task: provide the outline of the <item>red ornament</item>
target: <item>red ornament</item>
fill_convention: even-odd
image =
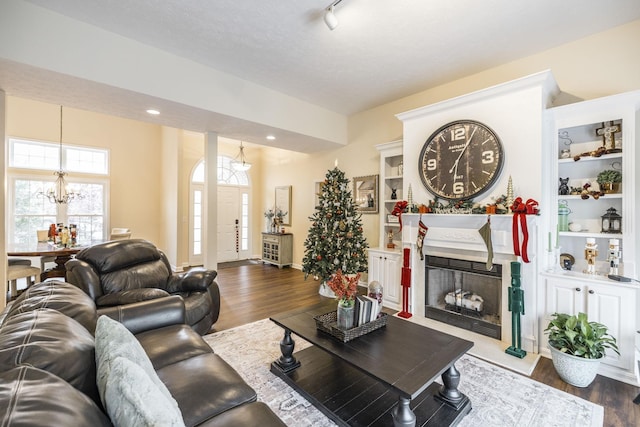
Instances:
[[[321,255],[317,255],[316,259],[319,261],[322,260],[322,256]]]

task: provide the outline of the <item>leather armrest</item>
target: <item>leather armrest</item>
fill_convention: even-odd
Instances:
[[[140,289],[135,289],[117,292],[101,296],[96,301],[96,305],[99,307],[113,306],[130,304],[169,296],[169,293],[161,289],[155,288],[138,288]]]
[[[178,274],[173,274],[169,279],[166,286],[166,290],[170,293],[197,291],[206,291],[214,280],[217,275],[217,271],[213,270],[208,270],[204,268],[194,268],[184,273]]]
[[[113,319],[118,321],[134,334],[167,326],[185,323],[185,310],[184,301],[181,297],[176,295],[132,304],[102,308],[98,309],[98,315],[106,315]]]
[[[81,289],[95,301],[101,296],[103,295],[100,279],[96,272],[90,264],[77,258],[73,258],[65,263],[66,272],[65,277],[65,281],[73,284]]]

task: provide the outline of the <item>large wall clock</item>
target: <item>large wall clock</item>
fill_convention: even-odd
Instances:
[[[444,125],[434,132],[425,142],[420,153],[418,167],[420,177],[427,190],[437,197],[454,200],[461,199],[470,199],[488,190],[499,177],[504,161],[504,153],[502,145],[496,133],[487,126],[479,122],[470,120],[459,120]]]

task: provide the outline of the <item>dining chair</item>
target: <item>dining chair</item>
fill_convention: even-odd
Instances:
[[[30,286],[38,280],[41,271],[40,268],[32,266],[30,259],[20,258],[10,258],[8,260],[7,276],[8,286],[7,301],[14,299],[18,296],[18,279],[25,279],[26,283],[25,289]]]
[[[46,271],[46,266],[45,268],[46,263],[52,263],[56,260],[54,256],[39,256],[41,271]],[[37,230],[37,239],[38,243],[48,242],[49,238],[49,230],[47,229],[45,230]]]

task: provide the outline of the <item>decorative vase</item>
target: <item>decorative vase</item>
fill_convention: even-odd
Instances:
[[[606,182],[601,184],[600,185],[601,189],[605,194],[620,193],[621,191],[621,187],[622,183],[620,182]]]
[[[372,281],[368,287],[368,296],[378,301],[378,311],[376,317],[379,317],[382,310],[383,304],[383,286],[377,281]]]
[[[346,330],[352,328],[354,324],[354,304],[343,300],[339,300],[337,307],[337,327],[341,329]]]
[[[600,364],[601,359],[591,359],[583,358],[564,353],[550,345],[549,346],[551,353],[553,365],[561,379],[571,385],[578,387],[588,387],[596,377]]]

